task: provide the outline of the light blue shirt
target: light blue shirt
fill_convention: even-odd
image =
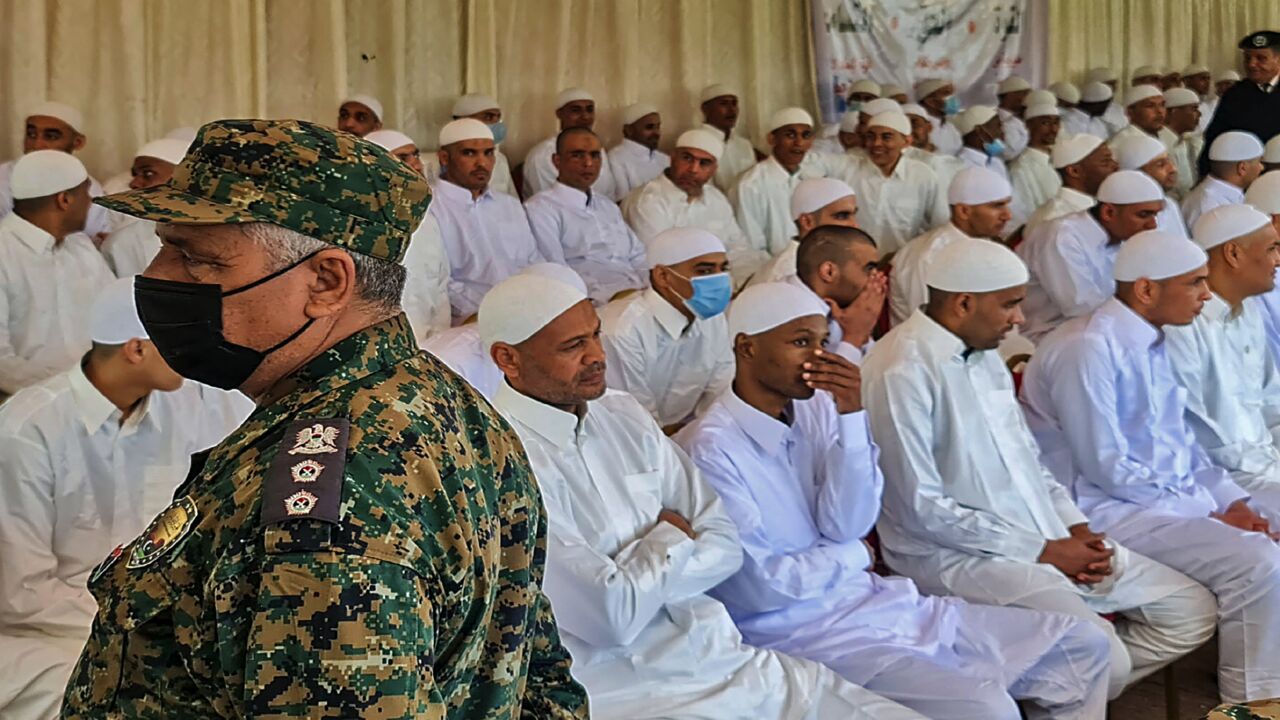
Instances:
[[[1260,296],[1261,308],[1266,330],[1267,342],[1274,360],[1280,365],[1280,283],[1271,291]],[[1280,280],[1280,271],[1276,275]]]

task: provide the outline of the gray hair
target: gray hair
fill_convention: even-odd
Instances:
[[[392,314],[400,312],[400,303],[406,279],[406,268],[401,264],[355,252],[347,251],[355,264],[355,284],[356,296],[373,310],[381,313]],[[271,273],[301,262],[304,258],[326,249],[344,249],[284,227],[270,223],[260,222],[239,225],[245,236],[257,243],[271,259]]]

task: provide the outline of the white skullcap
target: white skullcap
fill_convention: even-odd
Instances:
[[[1133,71],[1130,79],[1153,76],[1163,76],[1164,74],[1161,68],[1151,65],[1142,65]]]
[[[1148,135],[1135,133],[1121,139],[1112,146],[1120,170],[1139,170],[1148,163],[1163,155],[1167,155],[1168,149],[1164,143]]]
[[[855,192],[848,184],[841,180],[833,178],[811,178],[800,181],[791,195],[790,204],[791,219],[796,220],[802,215],[815,212],[836,201],[846,197],[855,196]]]
[[[562,90],[556,97],[555,102],[555,109],[559,109],[572,102],[579,101],[584,101],[595,102],[594,96],[586,89],[576,87],[573,87]]]
[[[574,270],[566,265],[549,262],[543,262],[530,265],[521,270],[519,274],[529,274],[561,282],[570,286],[587,295],[588,291],[585,283],[581,276]]]
[[[37,150],[22,156],[13,164],[10,181],[12,198],[16,200],[46,197],[78,187],[88,179],[87,171],[81,162],[70,153],[54,150]]]
[[[887,112],[902,112],[902,105],[890,98],[878,98],[868,102],[862,106],[861,112],[871,117]]]
[[[1080,102],[1080,93],[1078,89],[1074,84],[1064,81],[1059,81],[1051,85],[1049,89],[1057,99],[1069,103],[1074,104]]]
[[[1269,215],[1248,204],[1229,204],[1216,207],[1202,215],[1196,222],[1192,230],[1192,238],[1198,246],[1207,251],[1228,241],[1242,237],[1271,224],[1271,220]]]
[[[1280,135],[1276,135],[1266,143],[1264,147],[1263,162],[1269,164],[1280,164]]]
[[[622,119],[624,125],[630,125],[651,114],[658,114],[660,110],[651,104],[640,102],[628,106],[624,109]]]
[[[1280,170],[1274,170],[1263,174],[1251,184],[1245,195],[1245,201],[1256,208],[1271,215],[1280,215]]]
[[[948,292],[973,293],[992,292],[1027,284],[1030,278],[1026,265],[1015,253],[1002,243],[985,239],[965,237],[949,244],[937,252],[926,270],[926,286]]]
[[[687,261],[694,258],[714,253],[725,253],[726,249],[723,243],[713,234],[701,228],[687,227],[678,227],[665,230],[657,234],[647,243],[646,252],[650,270],[659,265],[669,266]]]
[[[1083,133],[1073,136],[1059,136],[1054,145],[1051,152],[1051,162],[1054,168],[1061,169],[1075,164],[1083,160],[1104,143],[1103,139],[1087,133]]]
[[[952,122],[962,137],[996,117],[997,113],[994,107],[982,105],[977,105],[969,108],[959,114]]]
[[[455,118],[466,117],[490,110],[501,109],[498,101],[492,96],[479,93],[470,93],[459,97],[454,103],[451,114]]]
[[[449,122],[440,130],[438,142],[440,148],[444,148],[454,143],[469,140],[493,140],[492,130],[484,123],[472,118],[460,118]]]
[[[102,345],[121,345],[133,339],[149,340],[149,336],[139,317],[136,307],[134,289],[134,275],[116,279],[107,285],[97,296],[91,309],[89,328],[91,342]]]
[[[1237,71],[1233,70],[1226,70],[1219,73],[1215,79],[1216,82],[1229,81],[1240,81],[1241,77]]]
[[[866,93],[880,97],[882,93],[882,89],[880,85],[869,79],[860,79],[851,85],[847,94],[851,95],[855,93]]]
[[[1086,79],[1087,82],[1113,82],[1117,80],[1117,76],[1111,67],[1095,67],[1088,72]]]
[[[1113,278],[1118,282],[1133,282],[1143,278],[1154,280],[1162,280],[1191,272],[1205,265],[1208,260],[1206,253],[1191,240],[1160,230],[1145,230],[1134,235],[1120,245],[1113,268]]]
[[[383,117],[383,106],[377,99],[369,95],[361,94],[357,94],[346,97],[341,104],[352,102],[363,105],[373,112],[373,113],[380,121]]]
[[[794,107],[788,107],[774,113],[767,128],[767,132],[771,132],[779,128],[789,125],[804,125],[813,126],[813,120],[810,114],[806,111],[800,108]]]
[[[1012,195],[1011,185],[1002,175],[986,168],[974,166],[968,166],[956,174],[949,185],[947,199],[949,205],[978,205],[1010,199]]]
[[[1112,99],[1114,93],[1110,86],[1101,82],[1089,82],[1081,89],[1081,99],[1085,102],[1089,103],[1106,101]]]
[[[174,165],[180,164],[188,149],[189,143],[175,139],[162,138],[164,139],[154,140],[144,145],[135,153],[135,157],[145,157],[158,159]]]
[[[727,312],[731,343],[739,334],[754,335],[768,331],[798,318],[816,315],[825,318],[831,310],[814,292],[790,283],[768,282],[747,287],[733,302]]]
[[[1000,95],[1032,89],[1027,80],[1019,76],[1011,75],[1000,82],[997,87],[997,95]]]
[[[1209,68],[1203,64],[1193,63],[1187,66],[1183,69],[1181,74],[1185,77],[1202,74],[1209,74]]]
[[[867,127],[878,127],[887,128],[909,137],[911,134],[911,125],[909,119],[902,112],[884,112],[876,115],[868,122]]]
[[[902,112],[906,115],[919,117],[927,119],[929,116],[927,110],[922,106],[916,103],[909,103],[901,105]]]
[[[1116,205],[1125,205],[1161,201],[1165,201],[1165,193],[1152,177],[1143,172],[1132,170],[1119,170],[1108,176],[1099,187],[1097,198],[1098,202]]]
[[[65,123],[75,131],[80,133],[83,126],[83,117],[78,110],[68,105],[57,102],[43,102],[30,109],[26,116],[27,118],[38,116],[55,118]]]
[[[1125,106],[1128,107],[1145,100],[1156,97],[1163,97],[1163,93],[1158,87],[1148,84],[1132,86],[1126,93],[1124,99]]]
[[[1210,161],[1223,161],[1234,162],[1258,159],[1264,155],[1264,149],[1262,143],[1254,134],[1242,131],[1229,131],[1217,136],[1210,147],[1208,156]]]
[[[697,149],[710,154],[718,161],[723,153],[724,149],[724,141],[713,132],[699,128],[686,131],[679,136],[675,144],[676,149],[681,147]]]
[[[1025,100],[1025,106],[1029,107],[1033,105],[1039,105],[1044,104],[1053,105],[1057,105],[1057,96],[1052,92],[1045,89],[1037,89],[1028,94]]]
[[[1024,115],[1024,120],[1029,120],[1034,118],[1047,116],[1060,117],[1060,112],[1057,106],[1053,104],[1036,104],[1027,106]]]
[[[1200,101],[1199,96],[1192,90],[1186,88],[1176,87],[1168,90],[1163,93],[1166,108],[1172,108],[1193,105],[1197,105]]]
[[[519,273],[503,280],[488,291],[482,299],[478,312],[478,333],[486,350],[498,342],[516,345],[528,339],[575,305],[587,299],[586,294],[564,282],[534,274]]]
[[[717,83],[705,87],[701,92],[699,98],[700,105],[716,98],[727,96],[739,97],[740,93],[734,88],[726,84],[721,84]]]
[[[363,138],[366,141],[373,143],[386,150],[391,151],[407,145],[417,145],[414,141],[402,132],[390,129],[382,129],[370,133]]]
[[[163,137],[166,139],[174,139],[183,141],[189,146],[196,138],[199,132],[194,128],[185,126],[172,129]]]
[[[858,111],[847,111],[842,115],[839,127],[840,132],[852,133],[856,131],[859,123],[861,113]]]
[[[933,94],[946,86],[951,85],[950,81],[942,79],[925,79],[915,85],[916,99],[920,100]]]
[[[906,93],[905,89],[900,86],[893,84],[881,84],[881,97],[888,98],[892,98],[897,95],[905,95]]]

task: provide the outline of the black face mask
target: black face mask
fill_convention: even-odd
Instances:
[[[267,356],[293,341],[311,326],[315,319],[310,319],[291,335],[264,351],[228,342],[222,332],[222,300],[261,285],[288,272],[309,259],[310,255],[298,262],[234,290],[222,292],[220,285],[171,281],[139,276],[135,278],[135,297],[138,313],[151,341],[171,368],[183,377],[221,389],[237,389],[249,378]]]

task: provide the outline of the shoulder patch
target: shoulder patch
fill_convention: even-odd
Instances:
[[[346,453],[349,437],[349,420],[344,418],[302,420],[294,423],[286,430],[282,444],[263,481],[260,527],[295,519],[307,519],[339,524]]]

